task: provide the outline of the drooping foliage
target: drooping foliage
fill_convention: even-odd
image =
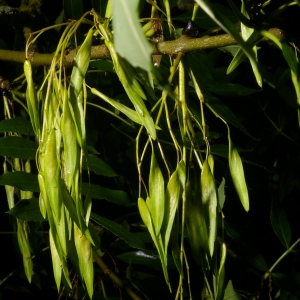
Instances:
[[[187,1],[159,0],[119,0],[91,1],[91,5],[79,0],[64,2],[54,21],[42,5],[36,12],[43,10],[44,28],[34,28],[34,19],[26,20],[26,46],[18,50],[24,67],[12,69],[9,82],[1,68],[0,87],[3,91],[4,115],[1,123],[0,154],[3,158],[3,174],[0,179],[8,203],[3,210],[8,212],[16,248],[22,258],[18,262],[31,286],[44,289],[47,280],[49,292],[73,299],[118,299],[120,293],[134,299],[234,299],[264,297],[298,299],[299,270],[297,248],[300,239],[297,224],[299,185],[298,174],[300,86],[297,37],[289,35],[289,21],[283,22],[292,10],[299,13],[299,3],[291,1],[278,4],[271,1],[212,2],[205,0]],[[12,272],[5,269],[0,282],[1,292],[4,296],[14,289],[14,278],[18,278],[19,268]],[[41,293],[24,283],[24,293]],[[293,270],[286,268],[283,259],[293,262]],[[12,51],[3,52],[3,59],[8,61]]]

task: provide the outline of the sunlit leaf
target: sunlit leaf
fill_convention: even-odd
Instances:
[[[235,291],[233,287],[232,281],[230,280],[227,285],[226,289],[225,290],[224,296],[224,300],[241,300],[241,298],[238,292]]]
[[[137,10],[138,6],[139,0],[127,0],[125,1],[113,0],[112,3],[113,20],[114,36],[114,41],[116,50],[119,54],[130,62],[134,66],[139,67],[147,71],[150,71],[151,63],[151,54],[152,50],[143,32],[138,18],[139,18]]]
[[[216,10],[210,3],[210,1],[206,0],[195,0],[206,14],[218,25],[226,32],[232,36],[238,43],[241,47],[253,65],[257,65],[254,53],[250,46],[243,40],[235,26],[235,24],[230,21],[225,14],[223,14],[222,10]]]

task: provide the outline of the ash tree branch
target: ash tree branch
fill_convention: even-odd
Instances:
[[[153,55],[165,54],[168,55],[174,55],[180,52],[187,53],[192,51],[196,51],[222,47],[232,45],[236,45],[237,43],[231,35],[227,34],[221,34],[223,35],[210,36],[198,38],[189,38],[183,35],[181,38],[171,41],[162,42],[156,43],[152,42]],[[0,50],[0,60],[9,61],[17,63],[24,63],[25,59],[25,52],[5,50]],[[99,46],[93,46],[91,50],[91,60],[106,59],[110,59],[110,53],[105,45],[101,45]],[[36,53],[32,56],[31,63],[36,66],[48,65],[52,64],[53,54],[46,54]],[[74,49],[67,54],[64,58],[64,64],[67,68],[72,66],[78,49]],[[283,32],[279,29],[273,28],[268,30],[279,39],[283,38]],[[268,41],[265,37],[261,41]]]

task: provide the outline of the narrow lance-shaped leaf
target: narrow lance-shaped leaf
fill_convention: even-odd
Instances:
[[[145,249],[145,246],[143,242],[137,238],[134,234],[123,227],[119,224],[94,213],[91,214],[91,219],[95,222],[102,226],[113,233],[115,235],[123,240],[129,245],[134,248],[143,249]]]
[[[148,207],[150,212],[156,236],[158,236],[163,222],[165,206],[165,202],[164,181],[163,176],[161,171],[157,163],[155,156],[154,151],[152,153],[151,160],[149,180],[149,188],[150,198]]]
[[[209,0],[195,0],[207,15],[217,24],[225,31],[231,35],[239,44],[245,53],[253,64],[253,65],[257,65],[257,64],[254,53],[252,49],[243,39],[240,35],[234,24],[224,15],[222,14],[220,10],[215,10],[211,4]]]
[[[205,217],[208,227],[208,241],[210,254],[212,257],[214,250],[214,244],[216,239],[217,227],[217,193],[214,178],[207,160],[204,161],[201,177],[201,189],[202,203],[204,211]]]
[[[27,190],[35,192],[40,192],[37,176],[33,174],[21,171],[16,171],[14,172],[9,172],[4,174],[0,176],[0,185],[7,185],[15,187],[20,189],[21,190]]]
[[[187,233],[191,248],[193,256],[195,260],[198,264],[201,264],[201,253],[198,249],[203,249],[207,255],[209,255],[208,236],[206,223],[204,215],[204,211],[200,199],[200,194],[196,195],[193,195],[192,187],[190,181],[187,181],[186,188],[186,221]]]
[[[275,204],[272,205],[271,216],[271,223],[274,231],[277,236],[283,245],[288,249],[290,245],[291,241],[291,230],[290,225],[288,221],[288,219],[284,210],[280,208]]]
[[[1,156],[5,156],[24,159],[35,159],[37,148],[38,145],[34,142],[30,140],[23,138],[15,136],[7,136],[9,137],[0,138],[0,154]]]
[[[239,154],[237,150],[231,141],[229,127],[228,129],[229,153],[228,157],[229,161],[229,167],[234,186],[236,190],[241,202],[243,206],[246,211],[249,211],[249,201],[248,190],[246,184],[243,167],[242,161]]]
[[[91,92],[110,104],[115,108],[126,115],[126,116],[134,122],[140,124],[140,125],[144,125],[139,115],[136,111],[131,109],[120,103],[108,97],[100,92],[94,88],[93,89],[92,87]]]
[[[31,122],[28,120],[24,118],[19,117],[17,118],[7,119],[0,122],[0,132],[15,132],[20,134],[33,135],[34,135],[34,133]]]
[[[143,91],[139,84],[131,67],[128,62],[118,55],[116,51],[113,43],[110,37],[111,34],[106,27],[105,29],[100,23],[99,26],[99,30],[101,34],[105,36],[105,43],[111,55],[114,65],[115,70],[129,98],[133,104],[138,115],[142,123],[145,127],[149,133],[152,139],[156,140],[156,130],[154,122],[150,114],[147,109],[143,99],[145,98]]]
[[[31,198],[33,199],[22,199],[24,200],[18,202],[13,208],[8,211],[8,213],[14,216],[19,219],[24,220],[22,221],[40,222],[44,221],[44,219],[40,211],[39,204],[39,200],[35,198]]]
[[[283,55],[285,59],[288,64],[291,71],[291,76],[294,87],[297,97],[297,104],[299,108],[300,102],[300,88],[299,73],[298,75],[299,69],[298,62],[297,53],[288,46],[283,40],[279,40],[279,39],[269,32],[262,30],[260,33],[264,36],[273,41],[282,51]],[[300,110],[298,107],[298,121],[300,125]]]
[[[124,1],[114,0],[112,2],[113,19],[114,37],[114,41],[116,50],[120,55],[126,59],[133,65],[141,68],[147,71],[150,71],[151,63],[151,52],[152,50],[142,30],[139,20],[138,12],[138,8],[139,0],[128,0]]]

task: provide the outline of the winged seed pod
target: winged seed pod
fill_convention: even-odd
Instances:
[[[24,72],[26,79],[27,83],[26,96],[28,111],[34,131],[37,137],[40,137],[40,124],[39,113],[37,96],[32,77],[32,69],[30,60],[26,59],[24,63]]]
[[[84,153],[87,153],[86,144],[86,137],[85,118],[83,104],[83,98],[82,91],[84,79],[89,66],[91,51],[92,39],[93,33],[93,29],[91,28],[88,33],[76,56],[70,80],[70,111],[73,118],[76,129],[77,138],[78,142]]]
[[[70,190],[72,183],[74,179],[75,172],[79,167],[79,151],[77,142],[76,137],[76,127],[70,111],[70,106],[69,108],[70,103],[68,97],[68,92],[64,87],[62,91],[63,95],[63,113],[60,124],[61,133],[62,133],[64,152],[64,177],[68,190]]]
[[[183,161],[180,161],[177,166],[176,170],[172,174],[167,185],[165,199],[165,209],[164,218],[161,230],[165,251],[165,254],[167,254],[167,250],[171,234],[173,227],[175,216],[180,199],[184,188],[186,177],[185,169],[185,165]]]
[[[214,178],[207,160],[204,161],[201,177],[201,188],[202,204],[204,211],[205,219],[207,223],[208,231],[208,241],[210,254],[212,257],[214,250],[214,244],[216,239],[217,227],[217,193]]]
[[[249,209],[249,201],[248,190],[246,185],[244,173],[243,166],[240,156],[237,150],[231,141],[229,129],[228,129],[229,151],[229,167],[234,186],[236,190],[242,204],[244,208],[248,213]]]
[[[62,199],[60,194],[59,183],[59,162],[57,157],[56,144],[56,136],[55,131],[56,130],[52,129],[48,137],[45,145],[44,162],[45,167],[44,174],[44,181],[47,197],[48,197],[50,206],[53,212],[54,218],[55,216],[56,220],[61,220],[61,215]]]
[[[23,263],[26,276],[30,284],[32,279],[33,271],[33,265],[32,261],[30,247],[27,232],[26,226],[26,222],[18,219],[17,222],[17,236],[19,247],[23,257]]]
[[[150,199],[148,203],[147,202],[153,224],[156,237],[158,236],[163,222],[165,205],[164,179],[161,171],[157,163],[154,152],[153,150],[152,152],[150,169],[149,182],[149,187]]]
[[[82,233],[75,223],[74,224],[74,237],[75,245],[79,261],[79,266],[81,275],[85,282],[86,287],[90,298],[92,299],[93,291],[93,285],[94,275],[93,262],[92,247],[90,242]]]
[[[45,201],[49,201],[47,199],[47,195],[45,186],[44,179],[41,173],[39,173],[38,176],[38,181],[40,190],[39,201],[39,207],[42,215],[44,219],[46,219],[47,211],[46,205]]]

